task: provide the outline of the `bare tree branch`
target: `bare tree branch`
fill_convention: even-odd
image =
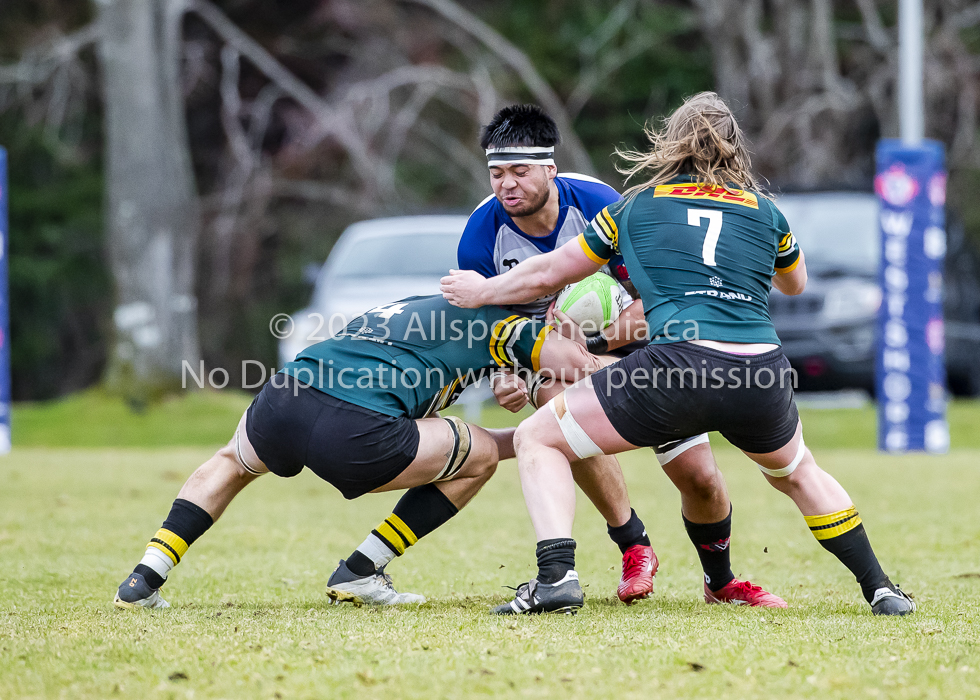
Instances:
[[[884,27],[874,0],[855,0],[862,17],[862,21],[869,44],[880,53],[885,53],[892,49],[893,42]]]
[[[365,214],[371,214],[375,212],[374,207],[363,199],[357,191],[320,181],[277,179],[272,179],[271,196],[282,198],[293,198],[328,203]]]
[[[626,26],[636,10],[638,0],[621,0],[619,4],[608,13],[605,20],[598,25],[594,31],[580,42],[579,52],[582,62],[587,64],[595,60],[596,56],[610,43],[618,32]]]
[[[354,125],[281,64],[258,43],[244,32],[216,7],[206,0],[188,0],[188,8],[203,19],[227,42],[231,43],[245,57],[281,89],[283,93],[296,101],[316,118],[320,129],[338,140],[350,156],[352,164],[366,185],[373,189],[378,183],[378,164],[363,141],[357,136]]]
[[[571,156],[573,167],[580,172],[592,174],[593,168],[590,157],[576,134],[571,120],[561,100],[551,87],[538,72],[526,54],[480,19],[451,0],[402,0],[425,6],[462,28],[480,41],[502,61],[516,72],[540,104],[555,120],[563,136],[563,144]]]
[[[567,101],[567,109],[570,118],[574,119],[592,97],[596,89],[601,85],[616,71],[629,61],[650,49],[655,44],[655,38],[649,34],[643,33],[632,37],[623,48],[602,53],[598,61],[590,64],[587,68],[579,73],[579,78]]]
[[[20,61],[14,64],[0,66],[0,84],[21,84],[36,85],[46,81],[65,62],[73,59],[80,51],[99,40],[101,36],[101,29],[98,22],[93,22],[69,34],[28,50]]]
[[[489,177],[485,159],[476,155],[472,149],[463,143],[454,135],[430,122],[425,122],[418,125],[417,130],[419,134],[435,147],[444,152],[448,156],[447,161],[456,167],[471,180],[471,185],[469,190],[473,199],[478,200],[486,195]]]

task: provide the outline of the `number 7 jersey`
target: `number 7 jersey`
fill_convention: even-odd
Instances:
[[[632,280],[642,299],[652,345],[699,339],[744,343],[780,343],[769,316],[768,299],[773,273],[793,271],[799,261],[800,250],[786,220],[772,202],[750,191],[728,190],[697,183],[689,176],[681,176],[665,184],[641,190],[634,196],[604,208],[577,239],[587,256],[600,265],[617,253],[623,255]]]

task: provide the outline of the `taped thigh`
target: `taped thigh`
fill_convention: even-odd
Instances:
[[[778,478],[790,475],[798,466],[802,460],[806,450],[804,442],[801,436],[799,448],[795,458],[785,467],[778,469],[770,469],[757,465],[760,470],[765,474],[769,476]]]
[[[236,430],[234,439],[236,456],[239,463],[246,471],[255,476],[260,476],[270,471],[263,465],[261,470],[253,467],[248,464],[244,457],[241,445],[241,438],[242,426],[240,425],[238,430]]]
[[[456,476],[462,468],[471,451],[472,443],[472,436],[469,426],[460,418],[453,416],[443,418],[451,427],[454,443],[450,456],[446,464],[433,481],[445,481],[450,480]]]
[[[564,391],[548,401],[548,406],[558,422],[561,431],[569,447],[579,459],[583,459],[604,454],[577,422],[566,405]]]
[[[709,443],[707,432],[700,435],[684,440],[679,443],[667,443],[654,449],[657,459],[661,466],[664,466],[689,449],[702,444]],[[671,445],[675,445],[669,449],[662,452],[659,450],[666,445]]]

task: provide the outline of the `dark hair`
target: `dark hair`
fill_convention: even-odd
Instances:
[[[491,146],[538,146],[545,147],[554,146],[560,143],[560,134],[555,121],[536,105],[513,105],[501,109],[484,128],[480,142],[481,148],[485,149]]]

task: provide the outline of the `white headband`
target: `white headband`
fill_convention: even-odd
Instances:
[[[555,165],[553,158],[554,147],[535,147],[507,146],[505,147],[493,147],[485,149],[488,160],[488,167],[522,164],[529,165]]]

